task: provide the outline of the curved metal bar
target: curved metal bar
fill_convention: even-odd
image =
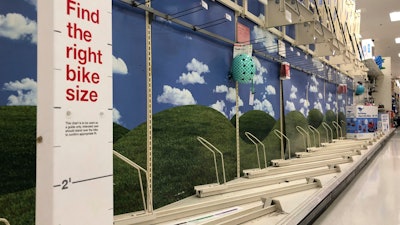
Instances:
[[[308,144],[310,142],[310,138],[309,134],[305,129],[300,126],[296,126],[296,130],[303,136],[305,145],[305,149],[307,149],[309,147]]]
[[[146,200],[145,198],[143,184],[140,171],[143,171],[147,178],[147,171],[143,168],[126,157],[118,152],[114,150],[113,149],[113,154],[120,159],[129,165],[135,168],[138,172],[139,181],[141,190],[142,197],[144,209],[147,213]]]
[[[289,138],[280,131],[276,129],[275,128],[274,133],[275,135],[282,140],[282,136],[283,137],[287,140],[288,144],[289,159],[291,159],[291,153],[290,142]],[[283,153],[282,155],[284,155]]]
[[[340,123],[341,123],[341,127],[343,129],[343,124],[345,129],[347,129],[347,124],[346,121],[343,120],[340,120]],[[345,139],[346,137],[343,136],[343,137]],[[342,130],[343,131],[343,130]]]
[[[9,221],[4,218],[0,218],[0,222],[4,223],[6,225],[10,225],[10,223],[8,222]]]
[[[222,152],[220,151],[213,145],[205,139],[199,136],[198,135],[197,139],[200,143],[213,153],[214,157],[214,161],[216,170],[217,182],[220,183],[219,181],[218,170],[215,153],[216,150],[220,155],[221,157],[221,161],[223,173],[224,185],[226,182],[225,169],[224,164],[224,160]]]
[[[260,163],[259,153],[258,148],[258,144],[255,142],[257,142],[262,145],[263,149],[264,155],[265,168],[267,168],[266,151],[265,146],[259,139],[249,132],[245,132],[246,137],[254,144],[255,144],[257,153],[258,161],[259,168],[261,168]]]
[[[331,128],[326,122],[322,122],[322,124],[325,129],[327,133],[327,142],[330,143],[331,141],[329,138],[329,133],[328,129],[330,130],[331,136],[333,140],[333,132]]]
[[[312,134],[313,138],[313,143],[312,141],[313,145],[312,146],[316,147],[316,136],[315,138],[316,134],[315,136],[315,131],[309,128],[310,125],[308,125],[308,127]],[[310,146],[311,144],[311,137],[310,139]]]
[[[337,131],[338,138],[339,140],[342,136],[343,137],[342,129],[340,125],[335,121],[332,122],[332,123],[335,127]],[[340,133],[340,137],[339,135]]]
[[[320,136],[320,132],[315,128],[312,126],[310,125],[308,126],[311,131],[312,129],[312,131],[317,133],[318,135],[318,146],[315,147],[320,147],[321,143],[320,145],[321,141]],[[314,138],[314,142],[315,144],[315,140]],[[314,137],[315,139],[315,136]]]

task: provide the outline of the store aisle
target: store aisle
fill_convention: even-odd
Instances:
[[[317,225],[367,225],[400,225],[400,130],[396,130],[394,134],[382,148],[376,157],[359,175],[333,203],[317,220],[314,224]]]

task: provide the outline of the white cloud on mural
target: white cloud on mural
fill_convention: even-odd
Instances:
[[[302,97],[299,101],[299,102],[302,106],[303,107],[308,108],[310,105],[309,101],[303,98]]]
[[[302,97],[299,101],[299,102],[301,106],[300,110],[299,111],[305,116],[307,115],[309,111],[309,107],[310,105],[309,101],[303,98]]]
[[[290,101],[286,101],[285,108],[285,110],[290,111],[295,111],[296,109],[294,103]]]
[[[192,95],[190,91],[186,89],[182,89],[174,88],[170,86],[166,85],[163,86],[163,91],[162,95],[157,96],[157,102],[162,103],[166,103],[171,104],[175,106],[196,104],[196,102]]]
[[[314,102],[314,109],[317,109],[321,112],[323,112],[323,108],[321,103],[319,102]]]
[[[333,101],[332,96],[333,98],[333,94],[330,92],[329,91],[328,96],[327,102],[332,102]]]
[[[119,58],[118,58],[113,55],[112,58],[113,73],[118,74],[120,74],[124,75],[128,74],[128,69],[126,64],[123,59]]]
[[[336,101],[333,101],[332,104],[333,106],[332,110],[335,112],[337,112],[338,105]]]
[[[275,113],[273,107],[273,105],[269,101],[265,99],[262,101],[255,99],[254,102],[253,109],[255,110],[259,110],[267,112],[267,113],[273,117],[275,117]]]
[[[220,112],[225,116],[227,117],[227,115],[225,113],[226,104],[225,103],[223,100],[217,100],[217,102],[209,106],[212,108]]]
[[[331,110],[331,105],[328,103],[326,103],[326,108],[325,106],[326,110]]]
[[[218,85],[213,91],[216,93],[226,93],[225,98],[228,102],[235,103],[236,103],[236,89],[231,87],[228,88],[227,86],[223,85]],[[244,104],[242,100],[239,95],[239,106],[243,106]]]
[[[266,49],[269,53],[274,53],[278,52],[277,39],[277,37],[271,33],[266,29],[261,28],[258,26],[254,26],[254,28],[252,31],[253,35],[255,39],[255,43],[262,43],[262,44]],[[259,18],[264,21],[264,15],[262,14],[260,14]]]
[[[37,8],[37,0],[25,0],[25,2],[26,2],[36,7],[34,8]]]
[[[234,107],[231,107],[231,109],[229,113],[229,118],[231,118],[236,115],[236,106],[232,106]],[[239,116],[239,118],[242,114],[243,113],[239,110],[238,114]]]
[[[313,83],[314,84],[317,86],[319,85],[319,83],[315,75],[312,75],[311,78],[311,80]]]
[[[319,83],[315,75],[312,75],[311,78],[312,83],[311,84],[309,90],[309,91],[313,93],[317,93],[318,91],[318,87]]]
[[[255,84],[263,84],[264,82],[263,76],[264,72],[266,75],[268,72],[268,70],[264,67],[262,65],[258,59],[259,58],[253,57],[253,61],[256,67],[256,73],[253,78],[254,85]]]
[[[229,89],[226,96],[226,100],[232,103],[235,103],[236,101],[236,92],[235,88],[229,88]],[[243,106],[244,105],[242,100],[239,95],[239,106]]]
[[[115,108],[113,108],[113,122],[119,124],[123,123],[122,122],[121,119],[122,117],[119,111]]]
[[[313,85],[310,85],[309,90],[309,91],[313,93],[317,93],[318,91],[318,87]]]
[[[202,76],[203,73],[207,73],[210,72],[208,66],[194,58],[186,65],[186,69],[188,70],[188,73],[182,73],[182,74],[177,81],[178,83],[182,83],[183,85],[190,84],[197,84],[195,83],[201,84],[205,84],[205,81],[204,76]]]
[[[322,93],[318,93],[318,97],[319,99],[323,99],[323,94]]]
[[[7,105],[36,105],[37,103],[37,82],[30,78],[24,78],[20,81],[17,81],[5,83],[3,86],[3,90],[8,91],[13,91],[18,93],[15,95],[11,95],[8,97],[8,101]]]
[[[297,99],[297,94],[295,94],[299,91],[298,90],[294,85],[292,85],[291,90],[290,99]]]
[[[214,90],[215,93],[224,93],[228,91],[228,87],[225,85],[218,85]]]
[[[37,44],[37,25],[36,21],[31,20],[18,13],[9,13],[5,15],[0,15],[0,36],[14,40],[28,40],[32,43]]]
[[[273,85],[269,85],[265,88],[267,95],[276,95],[276,91],[275,87],[271,86]]]

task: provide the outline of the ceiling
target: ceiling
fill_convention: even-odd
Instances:
[[[400,21],[394,22],[390,22],[389,12],[400,11],[400,0],[356,0],[356,8],[361,10],[361,24],[360,33],[363,39],[373,39],[375,44],[374,51],[374,56],[391,57],[391,72],[392,78],[400,78],[400,59],[399,55],[400,51],[400,44],[395,44],[395,38],[400,36]]]

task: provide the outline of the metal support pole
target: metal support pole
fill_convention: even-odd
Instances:
[[[240,178],[240,141],[239,124],[239,116],[240,118],[239,109],[239,84],[240,83],[236,82],[236,139],[237,157],[237,178]]]
[[[152,154],[153,143],[152,142],[153,138],[152,133],[152,77],[152,37],[151,28],[152,30],[151,22],[153,14],[147,11],[146,12],[146,22],[145,20],[146,28],[146,76],[147,98],[147,209],[149,213],[153,213],[153,196],[152,189],[153,191],[152,169],[153,165]],[[146,2],[146,7],[151,7],[150,1]]]
[[[283,80],[280,80],[280,130],[283,134],[284,123],[283,119],[284,115],[284,108],[283,91]],[[281,159],[285,159],[284,146],[284,141],[282,137],[280,138],[281,154]]]

